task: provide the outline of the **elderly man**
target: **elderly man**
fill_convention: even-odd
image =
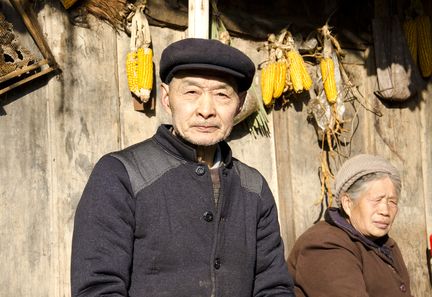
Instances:
[[[72,248],[71,278],[72,284],[72,296],[152,296],[188,297],[199,296],[247,297],[254,296],[294,296],[293,285],[284,260],[284,249],[280,234],[276,206],[267,182],[258,171],[233,158],[228,144],[224,141],[232,130],[234,117],[240,110],[255,73],[254,63],[241,51],[215,40],[197,39],[185,39],[171,44],[162,53],[160,67],[162,105],[172,118],[172,125],[161,125],[153,137],[123,150],[105,155],[96,164],[86,186],[76,212]]]

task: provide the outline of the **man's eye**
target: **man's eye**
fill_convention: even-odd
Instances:
[[[224,98],[229,97],[226,93],[220,92],[216,94],[217,96],[222,97],[226,97]]]

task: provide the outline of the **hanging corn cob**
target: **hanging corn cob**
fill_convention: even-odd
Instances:
[[[426,78],[432,76],[432,37],[430,17],[426,15],[421,15],[416,18],[417,35],[418,45],[418,61],[422,76]]]
[[[324,88],[325,93],[328,101],[331,104],[335,103],[337,98],[337,91],[335,78],[334,71],[334,63],[331,57],[324,57],[320,62],[320,69],[322,77]]]
[[[414,64],[417,65],[417,54],[418,50],[417,27],[416,22],[414,19],[411,18],[407,19],[403,22],[403,28],[408,47],[412,57]]]
[[[275,99],[279,98],[283,93],[285,89],[286,84],[287,72],[287,62],[284,56],[283,50],[280,48],[276,48],[275,53],[276,58],[275,67],[275,74],[272,97]]]
[[[304,90],[308,90],[312,87],[313,83],[312,79],[308,72],[304,61],[302,57],[302,63],[300,63],[300,67],[302,79],[303,86]]]
[[[419,68],[421,76],[428,79],[432,74],[432,32],[430,16],[426,14],[426,11],[421,0],[410,0],[410,5],[405,11],[405,19],[403,23],[403,28],[407,43],[409,49],[414,62]]]
[[[129,89],[142,103],[146,103],[149,99],[153,84],[153,65],[152,61],[153,53],[150,47],[151,43],[151,38],[149,25],[144,12],[145,6],[143,5],[138,6],[132,19],[130,50],[127,54],[126,61],[126,69]]]
[[[287,55],[289,66],[289,70],[291,83],[294,90],[297,93],[310,89],[312,85],[312,80],[309,74],[306,69],[303,58],[297,50],[293,49],[288,51]]]
[[[272,98],[277,99],[275,98],[279,98],[282,95],[285,88],[287,71],[287,63],[285,59],[281,59],[274,63],[275,65],[275,74],[273,90]]]
[[[338,93],[335,76],[335,67],[334,62],[332,58],[332,48],[331,39],[328,37],[330,33],[327,26],[324,26],[322,31],[324,40],[323,51],[323,56],[320,62],[320,68],[324,90],[326,96],[329,103],[332,104],[336,103]]]
[[[264,105],[267,107],[271,106],[273,104],[273,100],[274,88],[276,79],[277,71],[277,64],[276,59],[275,52],[276,51],[272,50],[269,56],[270,56],[269,61],[265,63],[261,70],[260,84],[261,88],[262,97]]]
[[[261,74],[261,88],[264,105],[268,107],[274,103],[274,99],[281,97],[286,88],[287,68],[287,61],[281,48],[270,49],[269,60],[262,69]]]
[[[293,50],[291,50],[287,53],[287,57],[289,62],[289,68],[290,80],[293,88],[296,93],[303,91],[303,86],[300,63],[301,65],[302,61],[302,59],[300,55],[297,51]]]
[[[305,63],[303,59],[297,48],[290,32],[287,32],[286,45],[287,45],[286,54],[289,70],[289,76],[290,84],[294,92],[298,93],[309,90],[312,85],[312,79],[307,71]]]

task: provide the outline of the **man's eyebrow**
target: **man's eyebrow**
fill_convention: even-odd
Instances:
[[[213,89],[222,89],[229,90],[234,88],[229,84],[230,83],[219,81],[221,82],[218,82],[210,88]],[[193,79],[193,78],[186,77],[182,79],[182,84],[196,86],[201,86],[201,83]]]
[[[179,79],[179,83],[180,82],[184,84],[196,85],[196,83],[193,79],[185,77],[186,78]]]

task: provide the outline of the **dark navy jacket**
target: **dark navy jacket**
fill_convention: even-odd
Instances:
[[[294,296],[293,285],[284,260],[284,249],[280,234],[276,207],[273,196],[265,180],[259,172],[232,157],[230,147],[224,142],[220,143],[223,164],[219,170],[221,187],[217,210],[213,200],[213,186],[208,167],[196,161],[196,153],[192,148],[172,135],[167,126],[160,126],[154,137],[121,151],[103,156],[95,166],[76,210],[73,235],[71,273],[72,296],[189,297],[209,297]]]

